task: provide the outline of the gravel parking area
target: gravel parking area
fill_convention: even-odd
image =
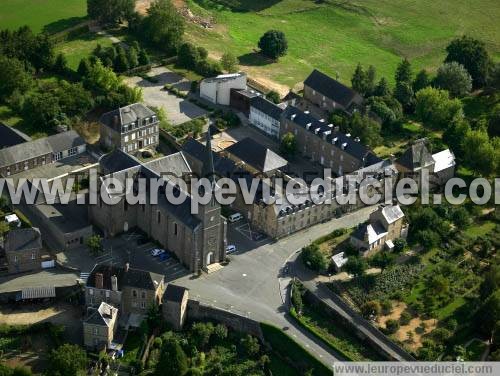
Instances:
[[[155,67],[147,74],[158,82],[154,83],[137,76],[126,78],[125,81],[129,86],[136,87],[140,87],[143,91],[144,102],[146,105],[163,108],[167,116],[168,122],[173,125],[177,125],[207,114],[207,111],[199,107],[185,99],[176,97],[175,95],[169,93],[163,89],[165,84],[170,84],[182,91],[190,91],[191,82],[164,67]]]

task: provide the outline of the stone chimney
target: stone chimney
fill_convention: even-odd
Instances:
[[[118,291],[118,281],[116,276],[114,275],[112,276],[111,277],[111,285],[112,291]]]
[[[96,273],[95,276],[95,288],[99,289],[103,289],[103,284],[104,280],[103,275],[102,273]]]

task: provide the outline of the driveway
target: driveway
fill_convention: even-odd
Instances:
[[[158,82],[154,83],[137,76],[124,78],[125,83],[132,87],[140,87],[143,92],[143,100],[146,105],[164,109],[169,123],[173,125],[177,125],[207,114],[207,111],[199,107],[185,99],[179,98],[163,89],[165,84],[171,84],[179,90],[186,92],[190,90],[191,82],[164,67],[154,67],[147,75],[153,78]]]
[[[319,358],[329,365],[340,358],[316,339],[296,325],[287,313],[287,299],[288,285],[291,278],[285,271],[285,265],[302,247],[319,237],[327,234],[337,228],[352,227],[366,220],[374,208],[369,207],[328,222],[314,226],[277,241],[265,240],[254,244],[253,249],[247,241],[242,241],[245,237],[238,231],[245,222],[230,224],[228,233],[230,242],[236,243],[238,251],[231,256],[231,261],[228,266],[215,273],[205,274],[198,278],[187,276],[177,279],[174,283],[189,288],[191,297],[204,303],[228,310],[261,321],[269,322],[283,329]],[[237,234],[243,237],[238,241]]]

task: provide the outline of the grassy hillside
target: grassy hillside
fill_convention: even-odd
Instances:
[[[51,33],[60,31],[81,21],[86,15],[86,0],[0,0],[0,28],[8,28],[13,29],[25,25],[30,26],[35,32],[46,31]]]
[[[443,59],[445,45],[454,37],[467,33],[483,39],[495,57],[500,57],[500,28],[497,21],[500,16],[500,3],[495,0],[479,0],[472,4],[467,0],[359,0],[348,1],[326,0],[322,2],[309,0],[187,0],[190,8],[196,14],[215,17],[216,23],[214,29],[203,29],[193,24],[188,25],[188,34],[190,39],[207,48],[216,56],[230,50],[240,58],[241,63],[253,73],[289,86],[293,86],[304,79],[314,66],[332,75],[338,74],[342,81],[348,82],[357,62],[376,65],[379,75],[386,75],[391,81],[395,67],[403,55],[410,58],[416,68],[435,69]],[[289,53],[276,64],[272,64],[253,52],[260,36],[267,30],[274,28],[285,32],[289,41]]]

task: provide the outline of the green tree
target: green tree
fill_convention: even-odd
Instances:
[[[372,300],[367,302],[361,306],[361,312],[363,316],[364,317],[368,319],[372,317],[377,317],[381,312],[381,306],[379,302],[374,300]]]
[[[214,332],[214,327],[212,323],[207,323],[197,322],[192,325],[191,330],[191,337],[193,340],[197,349],[200,350],[204,349],[208,344],[212,335]]]
[[[68,72],[68,65],[66,57],[63,53],[59,53],[56,58],[54,65],[53,70],[57,73],[64,75]]]
[[[459,119],[463,117],[462,103],[457,99],[450,99],[447,91],[430,87],[428,87],[419,91],[416,96],[416,115],[419,120],[423,122],[425,126],[434,129],[446,129],[450,123],[455,119]]]
[[[86,240],[86,244],[89,249],[90,253],[94,256],[96,256],[103,251],[102,240],[102,239],[100,235],[93,235]]]
[[[355,112],[351,119],[350,128],[353,136],[359,137],[362,143],[373,147],[377,146],[381,143],[382,139],[380,135],[381,129],[381,125],[377,122],[367,116],[362,116],[359,112]]]
[[[143,34],[144,38],[161,50],[168,53],[175,53],[180,45],[181,44],[185,26],[184,21],[182,17],[169,0],[155,0],[151,5],[140,29]]]
[[[371,95],[374,91],[376,84],[375,79],[376,81],[376,68],[372,65],[371,64],[366,72],[365,93],[367,95]]]
[[[121,21],[123,19],[130,19],[135,12],[135,0],[109,0],[105,1],[99,0],[87,0],[87,12],[90,18],[105,23],[113,23]]]
[[[413,82],[413,91],[416,93],[420,90],[425,88],[431,85],[431,81],[429,76],[426,70],[422,69],[423,70],[419,71],[415,78]]]
[[[122,83],[121,79],[114,73],[112,69],[103,66],[103,64],[98,60],[95,65],[92,66],[87,75],[84,81],[84,86],[90,90],[97,92],[100,95],[105,95],[112,91],[116,91]]]
[[[367,264],[365,259],[361,257],[357,256],[351,256],[348,260],[344,266],[344,270],[348,273],[353,275],[356,277],[358,277],[364,274],[364,272],[367,268]]]
[[[402,238],[398,238],[394,240],[394,251],[397,253],[399,253],[403,251],[406,246],[406,240]]]
[[[443,141],[453,150],[456,155],[463,155],[464,151],[464,141],[466,136],[471,130],[469,123],[463,118],[459,117],[452,120],[447,128],[443,134]]]
[[[396,68],[395,78],[396,84],[406,83],[407,84],[411,84],[412,82],[412,78],[413,76],[411,67],[411,63],[405,58],[398,65],[397,70]]]
[[[266,99],[267,99],[276,104],[278,104],[281,102],[281,98],[279,93],[273,90],[270,90],[266,95]]]
[[[86,78],[89,73],[92,67],[90,62],[89,59],[85,58],[83,58],[82,60],[81,58],[79,65],[77,69],[77,72],[81,78]]]
[[[116,58],[113,63],[113,67],[115,71],[121,73],[125,72],[130,68],[128,59],[126,54],[124,50],[122,48],[117,54]]]
[[[261,37],[258,43],[258,46],[263,54],[268,57],[272,59],[277,59],[285,55],[288,49],[288,43],[284,33],[280,31],[276,30],[269,30]]]
[[[133,47],[130,47],[127,51],[127,55],[128,65],[130,69],[137,67],[139,65],[137,49]]]
[[[472,169],[474,172],[488,176],[492,174],[497,170],[498,155],[495,149],[495,145],[490,139],[490,138],[484,127],[476,130],[472,130],[468,132],[464,140],[464,159]]]
[[[457,97],[463,96],[470,92],[472,88],[472,78],[465,68],[461,64],[454,62],[446,63],[439,67],[434,83],[437,87],[448,91],[452,96]]]
[[[322,271],[327,269],[328,265],[325,255],[322,253],[317,244],[314,243],[307,246],[302,249],[302,260],[306,266],[315,271]]]
[[[179,48],[177,62],[182,67],[193,70],[196,68],[201,59],[199,53],[198,49],[191,43],[187,42],[182,44]]]
[[[483,281],[482,281],[479,289],[481,301],[485,301],[492,293],[500,289],[500,265],[493,265],[490,270],[487,271],[484,275]]]
[[[473,81],[473,86],[476,88],[484,86],[486,83],[491,62],[484,43],[481,41],[468,36],[462,36],[461,38],[455,39],[446,47],[447,55],[444,62],[456,62],[464,66],[471,76]]]
[[[60,106],[58,97],[52,93],[44,93],[36,91],[25,97],[23,104],[21,113],[27,123],[34,126],[47,130],[54,126],[57,118],[62,114],[62,110]]]
[[[287,132],[283,137],[280,144],[280,148],[281,152],[285,154],[285,155],[292,156],[297,152],[297,144],[296,139],[294,134],[290,132]]]
[[[500,321],[500,290],[498,290],[493,293],[486,299],[484,303],[478,311],[476,315],[476,319],[482,332],[491,337],[492,337]]]
[[[150,60],[149,55],[148,55],[146,50],[145,49],[141,49],[139,52],[138,61],[140,66],[148,65],[150,64]]]
[[[47,373],[49,375],[62,376],[86,375],[87,359],[86,352],[77,345],[65,344],[50,352]]]
[[[360,63],[358,63],[354,72],[351,79],[351,85],[354,90],[363,95],[365,94],[366,90],[366,88],[367,76],[362,67]]]
[[[198,52],[198,56],[199,54],[201,60],[207,60],[208,58],[208,50],[206,48],[199,46],[197,48]]]
[[[158,363],[156,367],[155,375],[171,375],[182,376],[186,374],[188,370],[188,360],[187,356],[178,341],[174,338],[169,338],[163,342],[162,348],[160,356]]]
[[[384,77],[382,77],[377,84],[374,89],[373,94],[375,96],[383,97],[391,95],[391,90],[388,83],[387,79]]]
[[[32,76],[26,71],[22,62],[14,58],[10,58],[0,55],[0,102],[6,99],[15,91],[22,93],[26,92],[33,84]]]
[[[222,56],[220,61],[222,68],[226,71],[230,73],[236,72],[238,70],[237,65],[238,65],[238,61],[236,57],[230,52],[225,52]]]
[[[414,111],[413,110],[415,105],[415,97],[411,83],[405,82],[397,82],[394,92],[394,96],[402,105],[405,110],[410,113]]]
[[[453,222],[457,227],[461,229],[465,228],[469,226],[471,221],[471,217],[469,213],[465,207],[461,206],[457,207],[453,210],[451,218]]]
[[[259,342],[257,338],[250,335],[246,335],[246,337],[242,338],[240,342],[241,345],[244,353],[249,357],[253,358],[254,357],[260,352],[260,347]]]
[[[398,321],[394,319],[390,319],[386,321],[385,326],[386,327],[386,331],[391,334],[396,332],[399,328],[400,326]]]

